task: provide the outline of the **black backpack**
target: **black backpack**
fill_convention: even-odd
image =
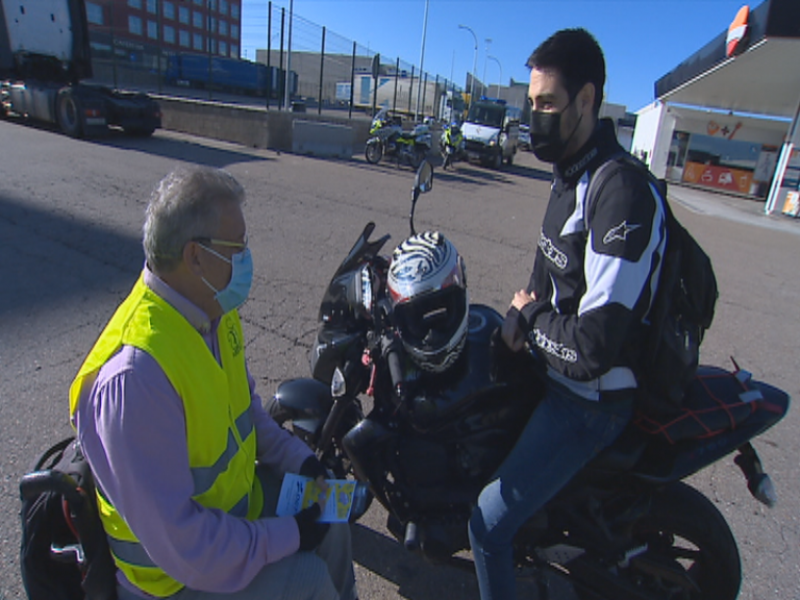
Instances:
[[[22,531],[20,557],[22,581],[29,600],[116,600],[116,569],[96,507],[94,484],[90,469],[77,441],[72,436],[56,444],[46,451],[37,462],[32,472],[25,475],[20,482],[21,509],[20,514]]]
[[[667,243],[656,294],[648,317],[649,325],[646,330],[644,348],[637,372],[640,391],[637,402],[639,410],[654,417],[673,414],[680,410],[685,392],[695,375],[699,364],[699,348],[705,332],[712,324],[718,292],[716,279],[710,259],[694,238],[674,217],[667,199],[667,186],[665,181],[654,176],[645,164],[626,152],[611,159],[599,167],[591,178],[587,192],[587,205],[595,200],[607,181],[621,169],[632,169],[642,174],[658,191],[666,217]]]

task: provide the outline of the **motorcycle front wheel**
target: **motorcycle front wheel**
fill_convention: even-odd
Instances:
[[[409,158],[411,167],[414,169],[418,168],[427,155],[427,151],[422,147],[418,147],[414,149]]]
[[[654,496],[650,511],[633,526],[632,537],[635,545],[646,547],[646,551],[636,556],[625,566],[615,565],[616,577],[624,579],[624,585],[646,592],[649,597],[671,600],[736,600],[741,582],[741,564],[737,545],[726,521],[714,504],[698,491],[679,481],[667,487]],[[617,594],[596,596],[597,589],[577,594],[583,599],[606,597],[610,600]],[[590,557],[582,557],[579,561],[590,561]]]
[[[376,140],[367,142],[365,153],[365,157],[367,161],[371,164],[377,164],[381,159],[383,155],[383,144],[379,141]]]

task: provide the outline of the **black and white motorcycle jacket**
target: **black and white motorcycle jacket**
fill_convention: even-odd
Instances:
[[[625,169],[613,174],[600,191],[592,206],[587,206],[586,192],[589,180],[598,167],[612,157],[624,151],[617,141],[612,120],[601,119],[591,138],[577,154],[555,166],[550,198],[539,236],[528,292],[535,291],[537,300],[525,306],[519,316],[519,322],[548,365],[548,375],[586,399],[599,400],[603,391],[636,389],[635,366],[641,351],[645,322],[655,291],[666,241],[664,211],[656,191],[642,174]]]

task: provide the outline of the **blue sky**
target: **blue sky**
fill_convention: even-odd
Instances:
[[[740,0],[429,0],[423,69],[431,74],[454,79],[458,85],[464,86],[467,72],[471,71],[475,54],[475,37],[467,30],[458,28],[459,23],[471,28],[478,40],[477,77],[494,86],[502,76],[504,85],[511,79],[527,81],[529,72],[525,63],[532,50],[554,31],[567,27],[584,27],[594,34],[604,50],[607,67],[606,99],[635,111],[653,101],[654,82],[726,29],[744,2]],[[343,48],[343,37],[371,50],[419,66],[426,0],[293,0],[294,14],[304,20],[293,27],[293,47],[319,48],[317,29],[312,24],[326,27],[328,39]],[[254,59],[254,48],[266,48],[267,0],[243,0],[242,19],[242,52],[245,57]],[[285,7],[288,16],[290,0],[272,0],[273,11]],[[273,16],[273,31],[279,31],[279,22]]]

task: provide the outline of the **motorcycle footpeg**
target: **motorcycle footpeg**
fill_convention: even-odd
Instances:
[[[768,474],[764,472],[761,461],[752,445],[749,442],[739,448],[739,453],[734,459],[735,464],[740,467],[747,481],[747,486],[752,496],[770,508],[773,508],[777,503],[777,495],[771,479]]]
[[[404,546],[406,550],[414,552],[418,551],[420,547],[420,542],[417,524],[410,520],[405,526]]]
[[[778,500],[774,485],[769,475],[765,473],[761,473],[757,478],[748,488],[753,496],[768,507],[772,508],[776,505]]]

